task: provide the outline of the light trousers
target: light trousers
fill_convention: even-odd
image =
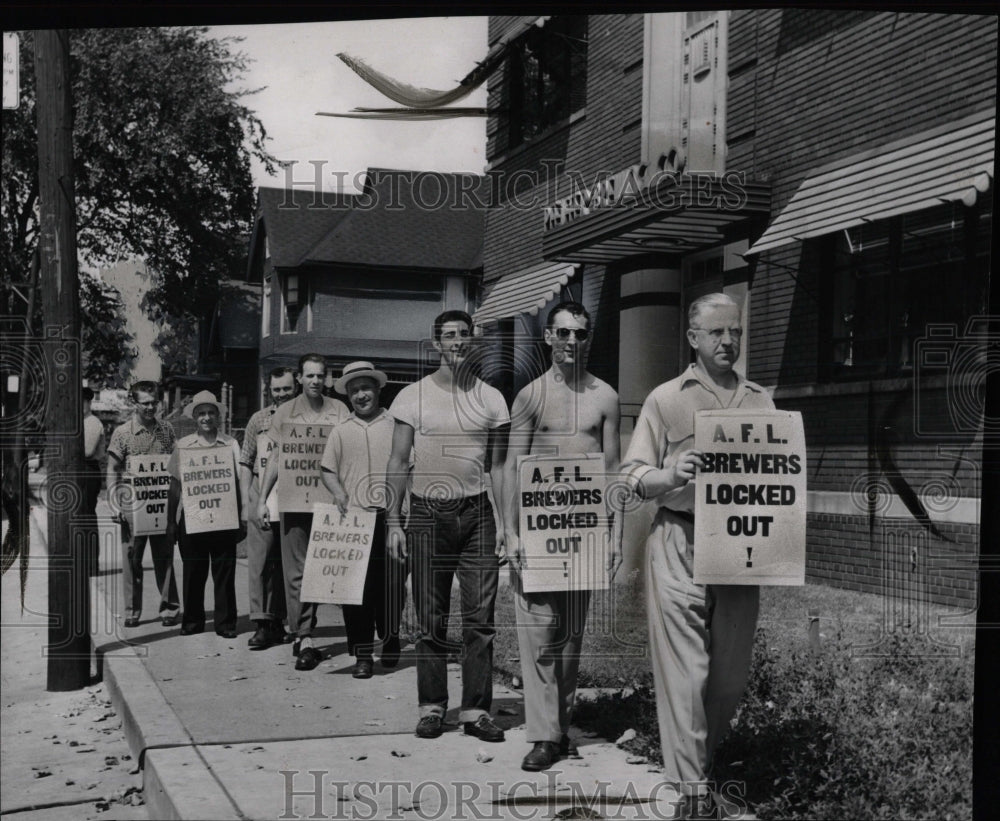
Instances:
[[[523,593],[521,578],[517,575],[514,589],[515,595],[518,643],[522,670],[527,739],[531,743],[542,741],[558,742],[568,731],[572,718],[585,622],[591,596],[590,590],[529,593]]]
[[[647,543],[647,608],[651,656],[665,777],[680,782],[682,791],[691,794],[699,791],[693,786],[706,780],[715,750],[728,728],[748,681],[759,607],[759,586],[694,585],[688,559],[693,549],[693,525],[660,508]]]

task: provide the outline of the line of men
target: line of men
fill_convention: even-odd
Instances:
[[[691,305],[687,335],[695,360],[680,376],[654,390],[644,404],[623,463],[619,465],[619,406],[616,391],[584,369],[592,334],[589,313],[578,303],[560,303],[549,313],[543,338],[552,355],[549,370],[518,393],[510,412],[502,395],[476,376],[471,354],[472,320],[464,311],[448,311],[435,318],[432,340],[441,360],[436,371],[403,389],[387,411],[378,404],[386,376],[366,361],[348,364],[336,385],[354,408],[322,394],[327,365],[321,355],[304,356],[298,372],[272,371],[269,387],[275,404],[252,417],[240,456],[242,491],[252,515],[248,553],[253,649],[293,640],[298,669],[313,669],[322,658],[312,641],[317,605],[299,600],[312,514],[275,512],[268,499],[278,479],[277,459],[268,457],[257,482],[252,475],[262,433],[279,449],[285,421],[331,426],[322,462],[322,480],[343,512],[352,504],[379,512],[363,606],[343,611],[357,678],[371,676],[375,631],[382,638],[382,665],[392,668],[399,659],[398,630],[406,569],[410,570],[417,620],[418,738],[441,736],[448,705],[447,661],[450,653],[461,650],[462,688],[459,719],[466,734],[495,743],[505,738],[491,717],[495,602],[502,555],[510,565],[517,606],[517,629],[524,683],[527,736],[533,746],[521,764],[526,771],[543,770],[576,751],[568,735],[590,592],[526,593],[521,578],[524,562],[517,519],[517,461],[520,456],[602,454],[607,475],[619,474],[635,496],[656,501],[659,509],[646,548],[650,641],[666,775],[682,785],[688,814],[715,810],[707,786],[712,756],[746,687],[758,605],[758,588],[693,584],[693,480],[703,455],[692,447],[695,410],[715,408],[773,408],[767,392],[734,371],[742,333],[739,305],[723,294],[710,294]],[[107,451],[117,466],[130,447],[173,447],[169,427],[155,420],[155,395],[135,386],[136,416],[117,430]],[[164,625],[176,620],[177,600],[170,571],[168,538],[152,542]],[[199,420],[217,414],[211,394],[190,404],[204,446],[233,446]],[[139,619],[134,590],[141,584],[141,547],[130,546],[125,600],[133,602],[126,626]],[[610,552],[607,571],[612,578],[622,561],[622,510],[612,510],[609,498]],[[448,641],[451,589],[456,576],[461,596],[461,647]],[[222,629],[230,624],[229,593],[223,589]],[[203,627],[204,613],[196,609],[184,627]],[[187,556],[182,527],[186,609],[188,605]],[[302,394],[292,399],[293,378],[302,384]]]

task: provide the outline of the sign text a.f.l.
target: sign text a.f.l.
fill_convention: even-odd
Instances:
[[[801,414],[787,411],[752,411],[735,409],[697,412],[695,420],[695,448],[703,454],[703,465],[696,478],[694,581],[699,584],[802,585],[805,580],[806,495],[806,450]]]

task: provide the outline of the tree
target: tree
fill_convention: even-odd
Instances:
[[[250,160],[257,157],[270,172],[275,161],[265,148],[266,134],[262,123],[243,101],[250,92],[234,91],[247,67],[247,57],[233,50],[238,39],[212,39],[202,27],[164,28],[85,29],[71,32],[78,231],[77,241],[82,262],[96,265],[130,257],[144,258],[155,277],[147,301],[147,311],[154,320],[169,322],[209,314],[217,298],[220,279],[240,274],[245,264],[245,246],[255,203]],[[38,197],[32,33],[21,32],[21,95],[19,108],[3,111],[2,243],[0,247],[5,313],[24,313],[24,306],[10,286],[25,279],[38,234],[37,209]]]
[[[127,386],[132,365],[137,355],[132,336],[127,330],[123,303],[119,291],[113,286],[94,276],[82,275],[80,279],[80,300],[81,306],[83,377],[92,385],[96,383],[103,387],[123,388]]]

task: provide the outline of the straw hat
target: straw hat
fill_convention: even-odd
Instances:
[[[369,377],[376,380],[380,388],[384,387],[387,381],[386,374],[376,369],[372,363],[368,361],[357,361],[345,365],[343,372],[341,377],[335,381],[334,387],[337,392],[346,395],[348,383],[352,380],[361,377]]]
[[[188,405],[184,408],[183,413],[186,417],[193,419],[195,409],[201,405],[212,405],[216,407],[221,419],[225,417],[225,409],[223,405],[217,401],[215,396],[211,391],[203,390],[196,394]]]

